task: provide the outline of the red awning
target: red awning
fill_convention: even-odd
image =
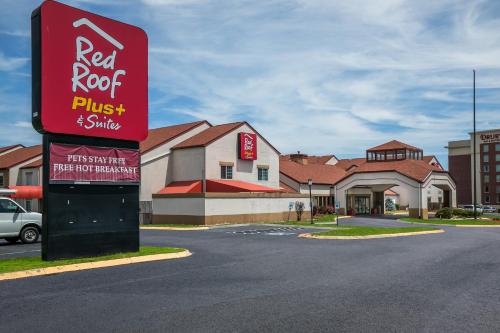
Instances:
[[[202,189],[202,184],[201,180],[195,180],[191,181],[183,181],[173,182],[169,184],[169,185],[158,192],[156,193],[161,194],[168,194],[191,193],[201,193]]]
[[[281,190],[241,181],[231,180],[206,180],[206,192],[232,193],[245,192],[281,192]],[[160,194],[170,194],[193,193],[202,193],[202,180],[193,180],[191,181],[180,181],[171,183],[157,193]]]
[[[10,195],[11,198],[20,199],[42,199],[42,186],[9,186],[9,189],[15,190],[17,192],[14,194]]]
[[[268,192],[280,192],[280,190],[255,184],[234,180],[212,180],[206,180],[206,186],[207,192]]]

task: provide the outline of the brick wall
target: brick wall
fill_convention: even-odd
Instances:
[[[449,168],[449,172],[456,182],[457,188],[457,205],[472,204],[472,191],[471,168],[471,156],[467,154],[468,155],[458,155],[448,156]]]

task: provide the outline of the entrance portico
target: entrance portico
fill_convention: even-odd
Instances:
[[[357,172],[350,175],[337,183],[334,194],[340,203],[341,213],[352,214],[383,214],[385,209],[384,196],[384,191],[390,189],[397,189],[402,201],[408,206],[408,212],[411,217],[420,217],[426,219],[428,218],[428,209],[427,200],[422,199],[427,197],[427,192],[430,187],[434,186],[443,190],[443,206],[456,207],[456,190],[455,183],[447,173],[435,172],[430,172],[428,176],[421,181],[402,174],[398,172],[393,171],[391,172]]]

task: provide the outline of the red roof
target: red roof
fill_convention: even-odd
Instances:
[[[15,144],[17,145],[13,145],[2,147],[0,147],[0,153],[2,153],[17,147],[25,147],[19,144]]]
[[[198,121],[189,123],[164,127],[149,130],[147,139],[140,143],[140,149],[141,153],[145,153],[161,145],[170,141],[191,130],[203,124],[211,125],[206,121]]]
[[[234,122],[236,123],[231,123],[213,126],[197,134],[174,146],[173,149],[187,148],[196,147],[203,147],[222,137],[228,133],[245,124],[245,122]]]
[[[343,169],[347,171],[348,170],[352,167],[355,166],[357,167],[365,163],[366,163],[366,158],[362,157],[364,158],[343,159],[339,160],[335,165],[336,166]]]
[[[38,156],[42,154],[42,145],[33,146],[17,149],[4,155],[0,155],[0,169],[6,169],[27,161]]]
[[[336,158],[335,155],[324,155],[322,156],[306,156],[308,163],[313,164],[326,164],[330,159],[335,158]],[[280,155],[280,160],[285,161],[291,161],[291,155],[289,154],[287,155]]]
[[[385,191],[384,192],[385,195],[394,196],[399,196],[399,194],[389,189]]]
[[[44,159],[40,158],[26,165],[21,167],[21,169],[36,168],[38,168],[42,166],[43,164],[43,160]]]
[[[280,192],[280,190],[256,184],[240,181],[232,180],[206,179],[206,192],[232,193],[247,192]],[[202,193],[202,180],[193,180],[191,181],[183,181],[173,182],[169,184],[164,188],[157,193],[159,194],[169,194],[192,193]]]
[[[373,147],[367,150],[367,151],[386,150],[403,149],[420,150],[422,150],[421,149],[396,140],[392,140],[383,144]]]
[[[289,193],[298,193],[297,191],[283,182],[280,181],[280,187],[282,192]]]
[[[406,160],[394,161],[387,161],[364,163],[347,174],[344,178],[346,178],[351,175],[359,173],[382,172],[397,172],[410,178],[420,182],[423,182],[429,174],[434,171],[437,172],[445,172],[441,168],[429,164],[422,160],[404,159]]]
[[[346,175],[345,170],[334,165],[310,164],[305,165],[290,161],[280,161],[280,173],[299,183],[307,183],[308,179],[312,179],[313,183],[318,184],[325,184],[330,185],[335,183]]]

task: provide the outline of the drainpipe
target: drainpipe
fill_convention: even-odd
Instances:
[[[202,176],[202,193],[206,193],[206,149],[204,149],[203,159]]]
[[[422,208],[421,209],[422,203],[422,185],[423,184],[419,183],[419,198],[418,196],[419,201],[418,205],[419,207],[418,206],[419,212],[418,212],[419,214],[419,218],[422,218],[421,212]]]

